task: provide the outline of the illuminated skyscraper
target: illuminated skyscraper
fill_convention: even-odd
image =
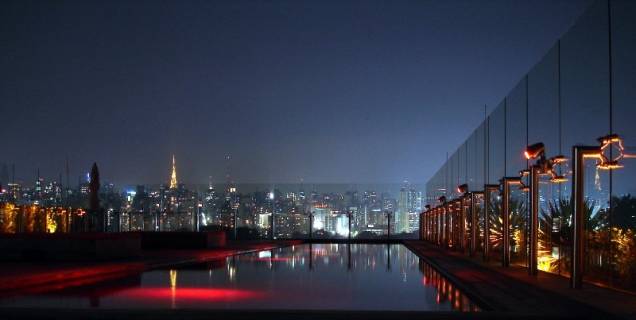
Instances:
[[[173,154],[172,161],[172,168],[170,184],[170,189],[176,189],[178,185],[176,170],[176,164],[175,157]]]
[[[408,214],[409,210],[408,209],[409,205],[408,200],[408,190],[406,187],[402,187],[400,190],[398,202],[398,207],[397,211],[395,215],[395,232],[399,233],[408,231]]]

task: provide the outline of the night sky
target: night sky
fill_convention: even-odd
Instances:
[[[171,155],[175,153],[181,182],[206,184],[209,175],[217,182],[223,181],[227,166],[224,156],[231,155],[230,170],[235,182],[276,182],[355,183],[408,181],[423,184],[484,118],[484,103],[490,111],[580,15],[590,0],[396,1],[17,1],[0,3],[0,111],[1,163],[16,164],[16,178],[32,184],[38,167],[48,180],[63,175],[67,156],[73,182],[95,162],[99,163],[102,180],[123,184],[166,182],[169,178]]]

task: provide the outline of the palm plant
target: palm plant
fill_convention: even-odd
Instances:
[[[573,203],[570,198],[560,198],[548,202],[548,211],[542,209],[539,217],[540,228],[539,245],[539,260],[543,260],[542,270],[553,272],[558,271],[561,273],[565,271],[558,268],[563,267],[567,264],[569,256],[563,252],[568,252],[572,246],[573,232]],[[607,210],[599,210],[595,209],[595,201],[587,198],[583,206],[584,214],[586,218],[586,233],[588,241],[586,247],[589,267],[594,268],[595,261],[600,260],[592,257],[597,257],[605,252],[604,247],[607,243]],[[558,248],[558,254],[553,256],[552,251],[554,247]]]
[[[623,287],[633,290],[636,285],[636,199],[629,194],[618,197],[611,197],[612,218],[611,239],[612,267],[612,276],[618,279],[613,282]]]
[[[513,260],[523,261],[526,249],[526,216],[527,212],[525,203],[520,199],[514,198],[509,200],[509,206],[510,214],[509,218],[510,242],[510,248]],[[488,216],[489,222],[489,235],[491,247],[493,252],[501,251],[503,239],[502,201],[496,197],[492,197],[490,203]]]

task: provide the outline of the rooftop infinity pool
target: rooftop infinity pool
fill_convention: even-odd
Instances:
[[[52,308],[161,309],[230,309],[327,310],[442,311],[478,311],[477,307],[448,281],[403,245],[361,244],[305,244],[254,253],[238,255],[214,262],[169,270],[155,270],[144,272],[138,275],[95,285],[58,290],[35,294],[13,296],[0,299],[0,307]]]

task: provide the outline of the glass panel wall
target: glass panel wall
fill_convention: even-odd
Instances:
[[[474,137],[474,146],[475,150],[474,155],[474,159],[472,162],[474,166],[474,187],[472,190],[478,191],[482,191],[485,183],[485,171],[486,159],[487,155],[485,154],[486,148],[485,142],[486,136],[486,122],[482,122],[482,123],[475,131],[473,135]]]
[[[636,163],[636,159],[629,156],[636,154],[636,127],[633,122],[636,117],[636,94],[633,87],[636,82],[636,58],[634,54],[636,50],[636,18],[636,2],[628,0],[613,0],[611,4],[612,27],[613,95],[613,106],[612,111],[613,131],[618,134],[624,139],[625,147],[624,151],[629,157],[623,160],[624,167],[612,172],[611,218],[612,242],[610,249],[611,269],[610,285],[636,292]],[[620,151],[613,149],[612,156],[618,155]]]
[[[506,161],[505,148],[505,134],[506,130],[505,107],[503,101],[492,113],[489,117],[488,143],[488,184],[498,184],[500,179],[505,176]]]
[[[458,176],[459,181],[458,185],[463,184],[468,182],[467,166],[468,162],[467,155],[467,150],[466,143],[464,143],[458,148],[459,161],[458,166],[459,164],[459,178]]]
[[[544,143],[547,157],[562,155],[560,136],[560,119],[561,115],[559,101],[559,75],[560,45],[558,42],[531,71],[528,76],[528,134],[530,143],[539,142]],[[541,177],[539,188],[539,220],[538,269],[549,272],[558,273],[567,273],[567,269],[562,261],[570,251],[571,244],[566,242],[569,226],[562,218],[561,201],[561,192],[562,184],[553,183],[549,177]]]
[[[609,62],[608,58],[607,1],[600,1],[595,3],[577,22],[561,41],[562,109],[562,145],[570,148],[574,145],[598,145],[597,138],[610,132],[609,103]],[[586,253],[584,278],[591,281],[607,283],[610,269],[609,252],[610,245],[609,230],[609,175],[607,171],[597,170],[594,160],[588,161],[585,172],[585,193],[588,222],[586,226]]]
[[[477,187],[475,179],[476,174],[475,170],[476,152],[476,145],[475,132],[467,139],[465,150],[466,148],[467,171],[466,173],[467,177],[466,183],[468,184],[469,190],[474,191],[472,190],[477,190]]]
[[[604,152],[611,160],[619,157],[624,167],[611,171],[598,169],[594,158],[586,162],[584,187],[586,215],[585,280],[634,291],[636,287],[636,202],[636,127],[632,124],[636,116],[636,58],[633,54],[636,50],[636,2],[628,0],[600,0],[593,3],[575,24],[519,82],[487,118],[450,157],[451,179],[439,177],[440,171],[448,169],[445,165],[429,182],[430,187],[453,190],[450,199],[459,195],[454,189],[459,184],[468,183],[470,191],[481,191],[484,183],[495,184],[504,176],[518,177],[520,170],[527,169],[529,163],[523,156],[524,149],[529,143],[544,142],[547,158],[559,155],[571,157],[573,145],[599,146],[597,138],[614,132],[624,139],[624,151],[616,144]],[[572,241],[572,211],[571,190],[572,168],[567,162],[555,171],[570,180],[563,184],[556,184],[547,177],[541,179],[539,189],[539,266],[541,270],[567,275],[571,267]],[[527,265],[528,251],[528,193],[512,185],[510,201],[511,254],[512,264]],[[501,238],[500,214],[501,200],[495,191],[490,210],[487,214],[490,228],[491,258],[500,256],[495,249]],[[466,211],[467,236],[471,227],[470,211]]]
[[[523,155],[525,148],[528,144],[527,127],[526,89],[526,81],[524,79],[511,91],[506,100],[506,176],[518,176],[520,170],[527,169],[527,162]]]
[[[506,104],[502,101],[489,117],[488,122],[488,142],[487,146],[488,162],[487,184],[499,184],[501,178],[505,176],[506,160],[505,144],[506,122]],[[498,190],[491,192],[488,215],[489,227],[489,240],[490,244],[489,255],[489,259],[496,261],[501,261],[502,255],[503,225],[501,209],[501,195]]]

